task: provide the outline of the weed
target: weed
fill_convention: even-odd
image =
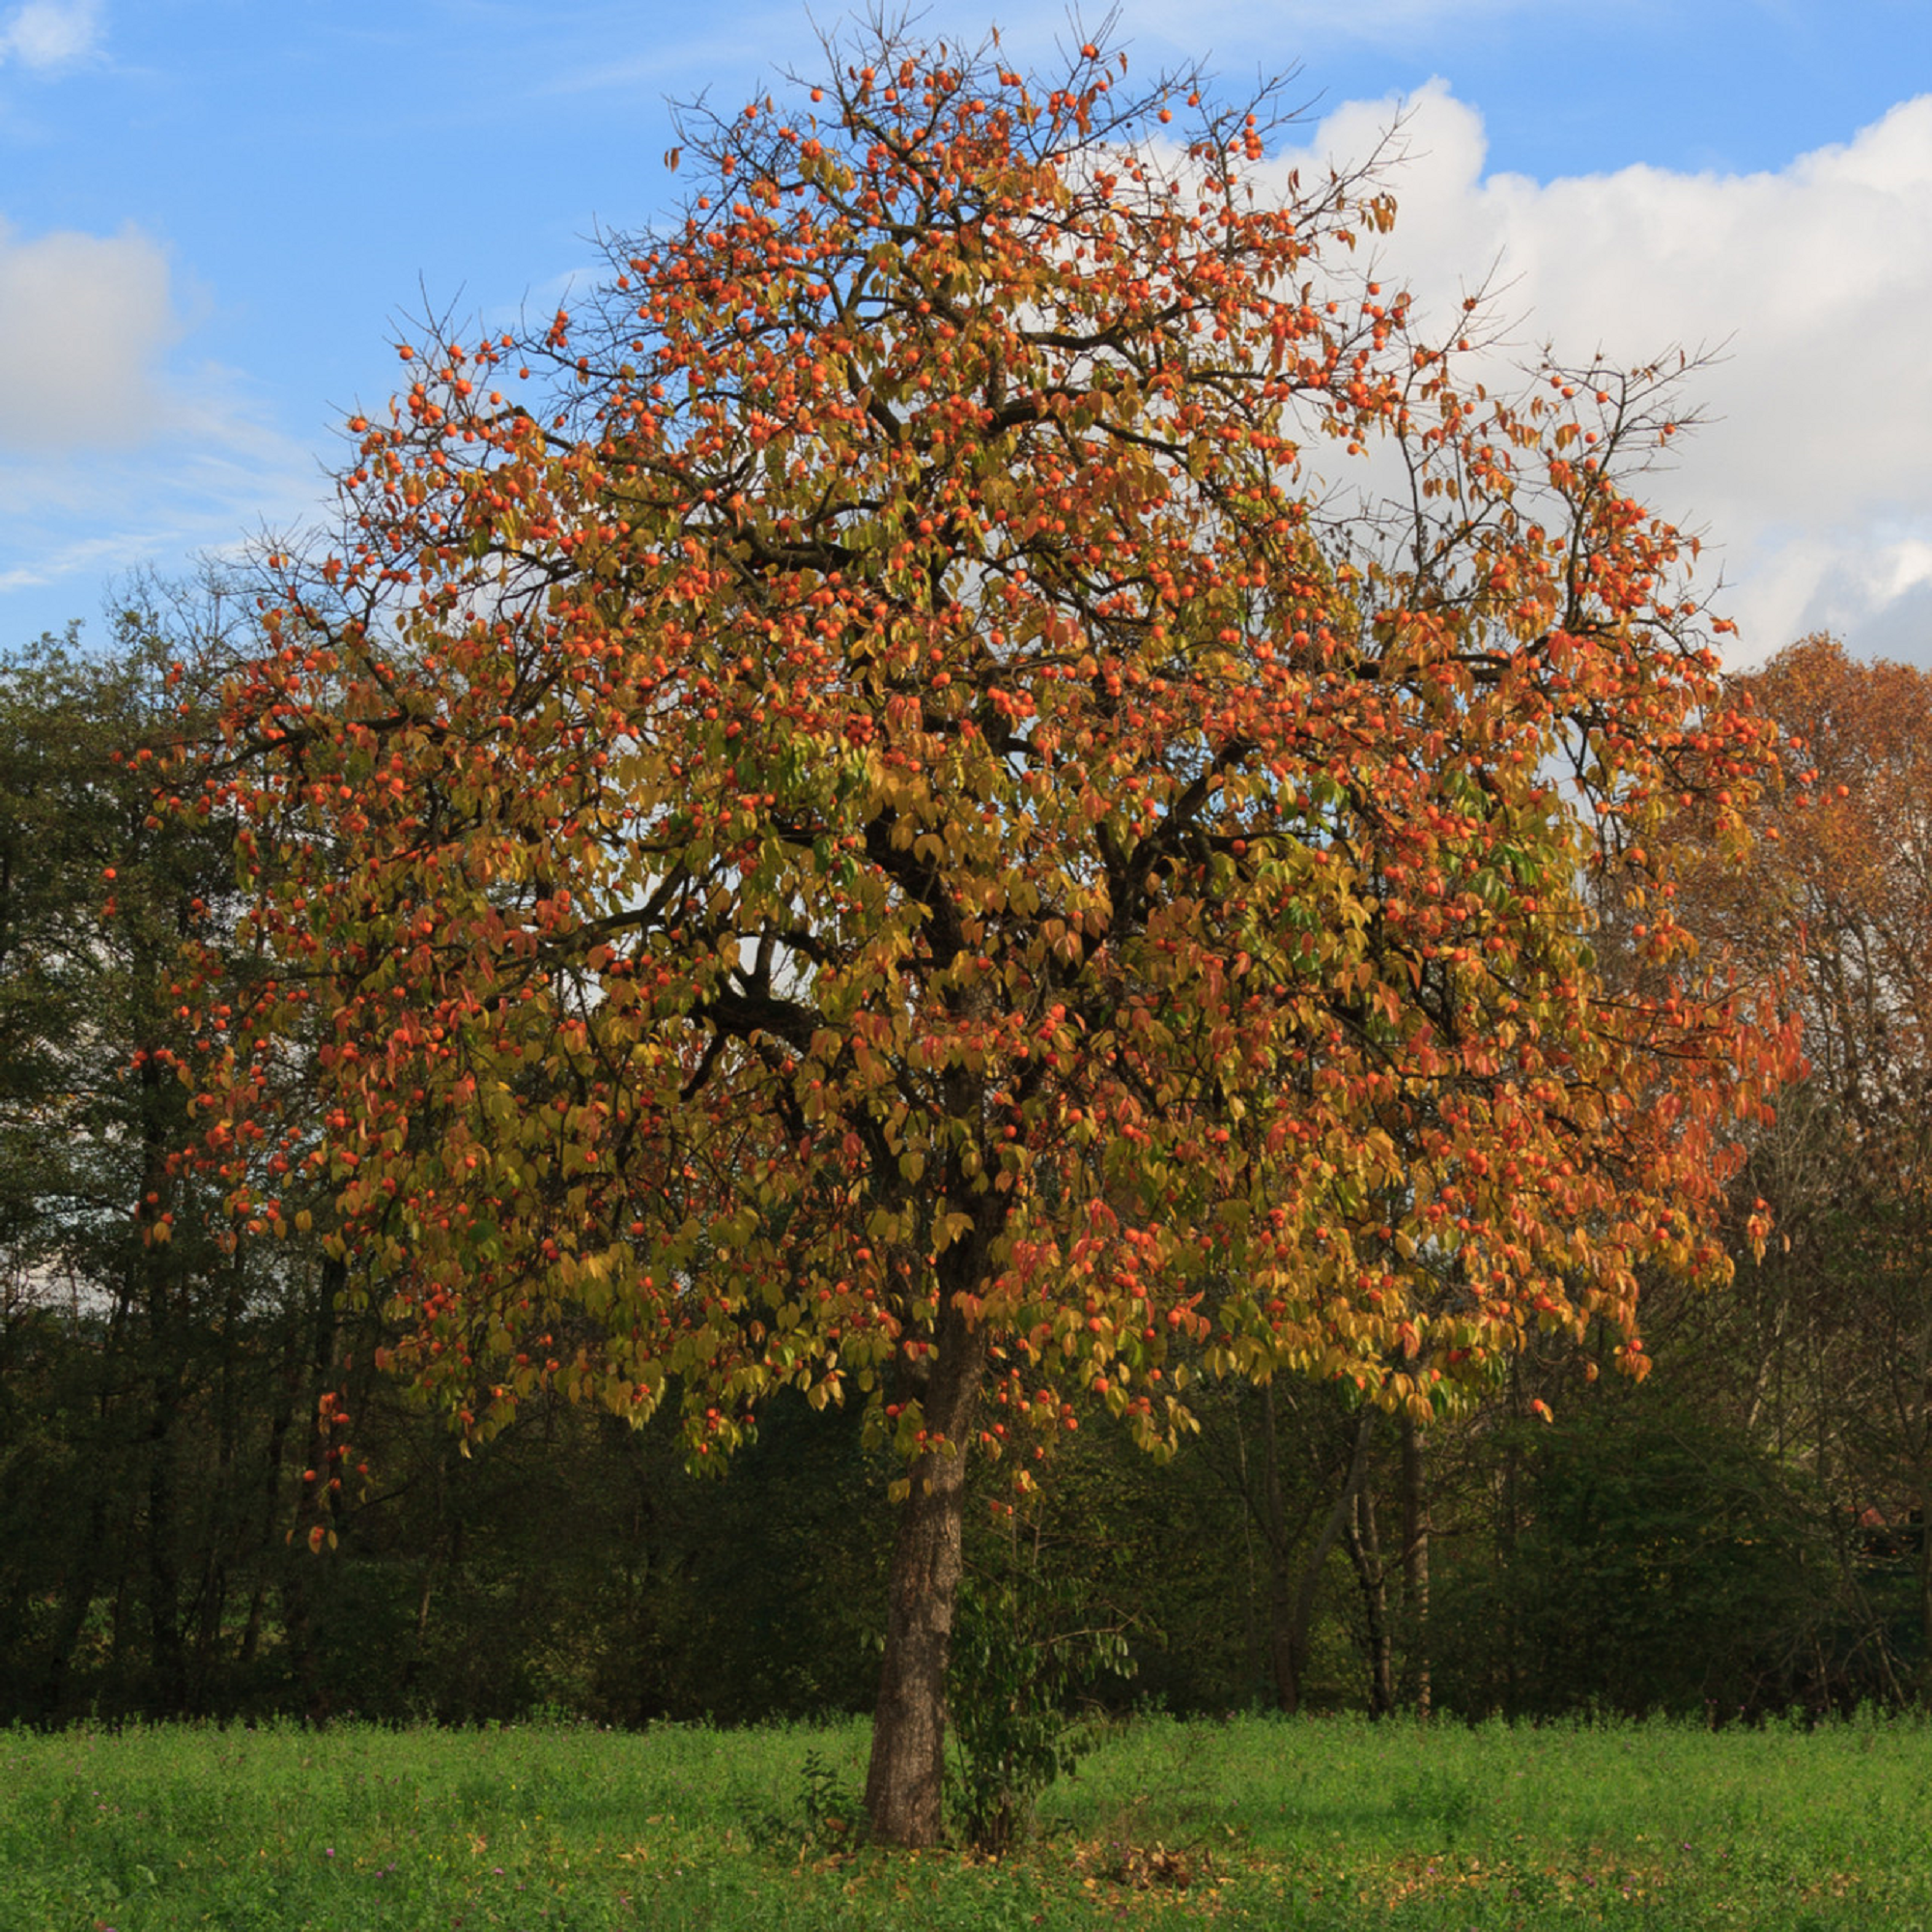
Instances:
[[[865,1809],[848,1786],[841,1771],[815,1748],[810,1748],[804,1760],[794,1808],[787,1814],[767,1812],[753,1821],[748,1829],[754,1844],[767,1853],[806,1860],[850,1849],[865,1841]]]

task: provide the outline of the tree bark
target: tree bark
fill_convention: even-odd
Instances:
[[[1371,1717],[1378,1719],[1391,1714],[1395,1705],[1391,1629],[1388,1611],[1387,1569],[1380,1548],[1372,1488],[1357,1487],[1347,1527],[1348,1548],[1362,1596],[1365,1621],[1365,1643]]]
[[[962,1541],[968,1441],[985,1361],[984,1334],[961,1314],[956,1297],[948,1295],[939,1318],[936,1352],[922,1395],[925,1428],[946,1439],[946,1449],[923,1455],[912,1464],[891,1568],[888,1621],[865,1800],[875,1840],[897,1846],[927,1847],[942,1839],[946,1688],[955,1597],[962,1571]]]
[[[85,1511],[87,1526],[64,1580],[43,1677],[39,1715],[49,1725],[68,1716],[68,1683],[73,1656],[99,1588],[101,1553],[106,1540],[106,1498],[103,1491],[104,1477],[96,1477]]]
[[[1300,1690],[1300,1649],[1295,1639],[1290,1549],[1283,1506],[1273,1384],[1264,1382],[1260,1390],[1263,1426],[1265,1531],[1270,1548],[1270,1582],[1268,1650],[1277,1708],[1288,1716],[1298,1710]]]
[[[145,1601],[149,1629],[149,1689],[145,1702],[151,1719],[179,1717],[186,1700],[186,1666],[181,1624],[181,1588],[177,1490],[178,1424],[185,1378],[174,1294],[177,1270],[172,1250],[150,1240],[168,1186],[167,1155],[169,1132],[160,1059],[149,1049],[140,1053],[139,1098],[142,1154],[136,1220],[144,1240],[131,1255],[145,1315],[150,1401],[146,1432],[147,1488]],[[145,948],[137,945],[131,957],[137,986],[155,978]]]
[[[282,1564],[282,1620],[293,1674],[304,1693],[306,1721],[320,1726],[332,1715],[332,1695],[321,1673],[313,1626],[311,1582],[319,1575],[303,1535],[291,1534],[292,1555]],[[325,1256],[319,1270],[308,1398],[313,1463],[317,1480],[297,1502],[296,1530],[301,1531],[306,1518],[321,1522],[327,1508],[327,1472],[329,1468],[327,1434],[315,1419],[317,1399],[325,1385],[335,1350],[337,1311],[347,1283],[346,1263]]]
[[[153,1379],[154,1406],[148,1435],[146,1608],[148,1612],[151,1672],[147,1714],[156,1719],[182,1716],[186,1700],[186,1663],[181,1618],[181,1581],[178,1550],[176,1441],[179,1391],[171,1371],[163,1368]]]
[[[1292,1587],[1293,1574],[1282,1507],[1272,1385],[1262,1385],[1264,1462],[1272,1552],[1269,1649],[1278,1709],[1291,1716],[1300,1708],[1314,1609],[1322,1570],[1352,1510],[1354,1499],[1366,1472],[1376,1412],[1365,1410],[1358,1428],[1345,1483],[1302,1569],[1298,1587]]]
[[[1432,1685],[1430,1652],[1430,1540],[1431,1526],[1424,1436],[1412,1415],[1404,1415],[1402,1431],[1403,1536],[1406,1617],[1409,1641],[1409,1680],[1416,1716],[1426,1720],[1432,1710]]]
[[[1932,1484],[1925,1469],[1918,1471],[1917,1503],[1908,1517],[1908,1533],[1917,1530],[1916,1557],[1918,1608],[1922,1647],[1918,1699],[1921,1706],[1932,1704]]]

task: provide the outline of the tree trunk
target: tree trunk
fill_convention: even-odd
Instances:
[[[885,1844],[913,1847],[933,1845],[942,1839],[946,1687],[955,1596],[962,1572],[962,1539],[968,1441],[985,1360],[984,1333],[967,1321],[954,1296],[948,1295],[938,1324],[938,1345],[922,1396],[925,1428],[946,1439],[945,1451],[923,1455],[912,1464],[892,1563],[888,1621],[865,1800],[874,1837]]]
[[[1926,1471],[1920,1470],[1918,1477],[1918,1500],[1908,1519],[1908,1532],[1917,1531],[1917,1576],[1921,1641],[1921,1662],[1918,1700],[1922,1706],[1932,1703],[1932,1510],[1926,1506],[1932,1502],[1932,1482],[1928,1482]]]
[[[98,1598],[109,1584],[109,1516],[112,1488],[126,1473],[125,1446],[121,1441],[115,1393],[129,1346],[128,1332],[132,1320],[129,1275],[124,1270],[118,1272],[115,1295],[96,1367],[98,1378],[89,1398],[93,1434],[82,1437],[87,1487],[84,1506],[80,1496],[71,1497],[73,1518],[85,1516],[86,1529],[65,1573],[43,1681],[42,1712],[49,1723],[66,1716],[70,1708],[70,1676],[82,1634]],[[78,1333],[78,1311],[70,1320],[69,1336]]]
[[[304,1527],[323,1522],[327,1509],[327,1472],[330,1467],[327,1433],[316,1419],[316,1403],[326,1383],[335,1350],[337,1310],[348,1279],[344,1262],[325,1256],[319,1270],[308,1396],[313,1464],[317,1479],[298,1500],[292,1557],[282,1563],[282,1616],[286,1647],[294,1675],[304,1695],[306,1721],[321,1726],[332,1715],[332,1693],[322,1676],[314,1625],[312,1582],[321,1576],[307,1546]]]
[[[1278,1709],[1291,1716],[1300,1709],[1311,1628],[1321,1577],[1329,1555],[1348,1520],[1367,1467],[1375,1412],[1366,1410],[1359,1424],[1345,1483],[1302,1569],[1298,1588],[1292,1588],[1293,1569],[1282,1506],[1272,1385],[1262,1385],[1264,1463],[1272,1549],[1269,1649]]]
[[[1347,1529],[1348,1549],[1357,1577],[1363,1603],[1371,1717],[1378,1719],[1392,1713],[1395,1703],[1391,1633],[1388,1609],[1387,1572],[1379,1544],[1372,1488],[1357,1487]]]
[[[1300,1690],[1300,1645],[1296,1644],[1289,1542],[1283,1507],[1273,1385],[1264,1382],[1260,1390],[1263,1427],[1265,1532],[1270,1548],[1270,1582],[1268,1650],[1277,1708],[1289,1716],[1298,1710]]]
[[[1424,1437],[1413,1416],[1405,1414],[1402,1427],[1403,1533],[1406,1614],[1410,1651],[1408,1675],[1416,1716],[1427,1720],[1433,1708],[1430,1653],[1430,1517]]]
[[[135,1219],[144,1239],[133,1255],[146,1320],[150,1405],[146,1433],[147,1494],[145,1602],[148,1615],[150,1666],[147,1711],[151,1718],[179,1717],[185,1702],[186,1673],[181,1620],[181,1589],[177,1489],[178,1424],[185,1378],[174,1297],[177,1268],[171,1248],[151,1241],[168,1185],[167,1154],[170,1133],[159,1056],[146,1049],[141,1054],[139,1108],[143,1152]],[[132,957],[138,983],[153,976],[141,947]]]
[[[197,1718],[211,1715],[213,1697],[228,1690],[218,1662],[225,1611],[231,1586],[231,1567],[241,1555],[245,1499],[238,1493],[236,1462],[242,1428],[242,1378],[247,1363],[242,1340],[246,1280],[239,1247],[228,1265],[221,1321],[219,1368],[215,1384],[216,1446],[211,1499],[192,1607],[194,1637],[187,1710]]]
[[[106,1541],[106,1502],[101,1485],[104,1478],[97,1477],[86,1506],[86,1529],[65,1576],[44,1667],[39,1716],[50,1725],[68,1716],[68,1683],[73,1656],[98,1592],[101,1554]]]
[[[1239,1492],[1244,1506],[1241,1510],[1244,1587],[1243,1600],[1244,1654],[1247,1661],[1247,1678],[1252,1685],[1259,1685],[1263,1675],[1263,1646],[1257,1616],[1258,1586],[1254,1541],[1254,1530],[1258,1512],[1248,1465],[1245,1431],[1237,1404],[1232,1404],[1233,1431]]]
[[[148,1441],[146,1607],[148,1612],[151,1669],[147,1715],[157,1719],[182,1716],[186,1697],[186,1664],[181,1619],[181,1587],[176,1513],[176,1422],[180,1395],[171,1371],[163,1370],[153,1378],[154,1405]]]

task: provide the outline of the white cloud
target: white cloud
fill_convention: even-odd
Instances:
[[[99,0],[32,0],[16,9],[0,29],[0,63],[11,58],[33,70],[47,71],[81,63],[97,51],[101,38]]]
[[[1678,469],[1653,479],[1652,497],[1719,546],[1746,658],[1765,654],[1809,628],[1831,626],[1857,642],[1882,632],[1897,650],[1897,617],[1923,605],[1932,563],[1932,360],[1925,348],[1932,306],[1932,95],[1904,102],[1847,143],[1802,156],[1776,173],[1683,174],[1647,166],[1547,182],[1486,172],[1482,117],[1437,80],[1407,101],[1350,102],[1322,122],[1309,150],[1273,164],[1307,168],[1368,154],[1403,105],[1406,157],[1391,178],[1401,213],[1383,262],[1439,320],[1494,268],[1498,314],[1522,319],[1515,347],[1526,358],[1548,338],[1562,357],[1636,364],[1669,346],[1722,351],[1723,360],[1694,377],[1690,394],[1710,420],[1680,451]],[[1932,657],[1932,635],[1915,654]]]
[[[157,244],[131,228],[110,238],[63,231],[21,240],[0,222],[0,447],[42,449],[140,442],[162,426],[171,411],[157,372],[160,355],[179,332],[167,258]]]
[[[186,331],[165,250],[134,228],[105,237],[65,231],[24,238],[0,221],[0,593],[66,582],[235,541],[261,519],[281,526],[310,521],[324,505],[316,457],[267,424],[264,398],[231,372],[208,365],[185,369],[170,354]]]

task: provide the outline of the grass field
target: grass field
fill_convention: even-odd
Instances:
[[[843,1844],[838,1824],[863,1773],[865,1725],[727,1733],[668,1726],[634,1736],[565,1726],[477,1732],[179,1729],[0,1735],[0,1932],[156,1932],[194,1927],[326,1932],[718,1928],[718,1932],[1014,1932],[1130,1924],[1331,1928],[1545,1927],[1932,1928],[1932,1726],[1917,1720],[1712,1732],[1662,1725],[1537,1729],[1253,1719],[1213,1725],[1146,1718],[1121,1729],[1047,1798],[1035,1842],[997,1864],[952,1852],[891,1856]]]

